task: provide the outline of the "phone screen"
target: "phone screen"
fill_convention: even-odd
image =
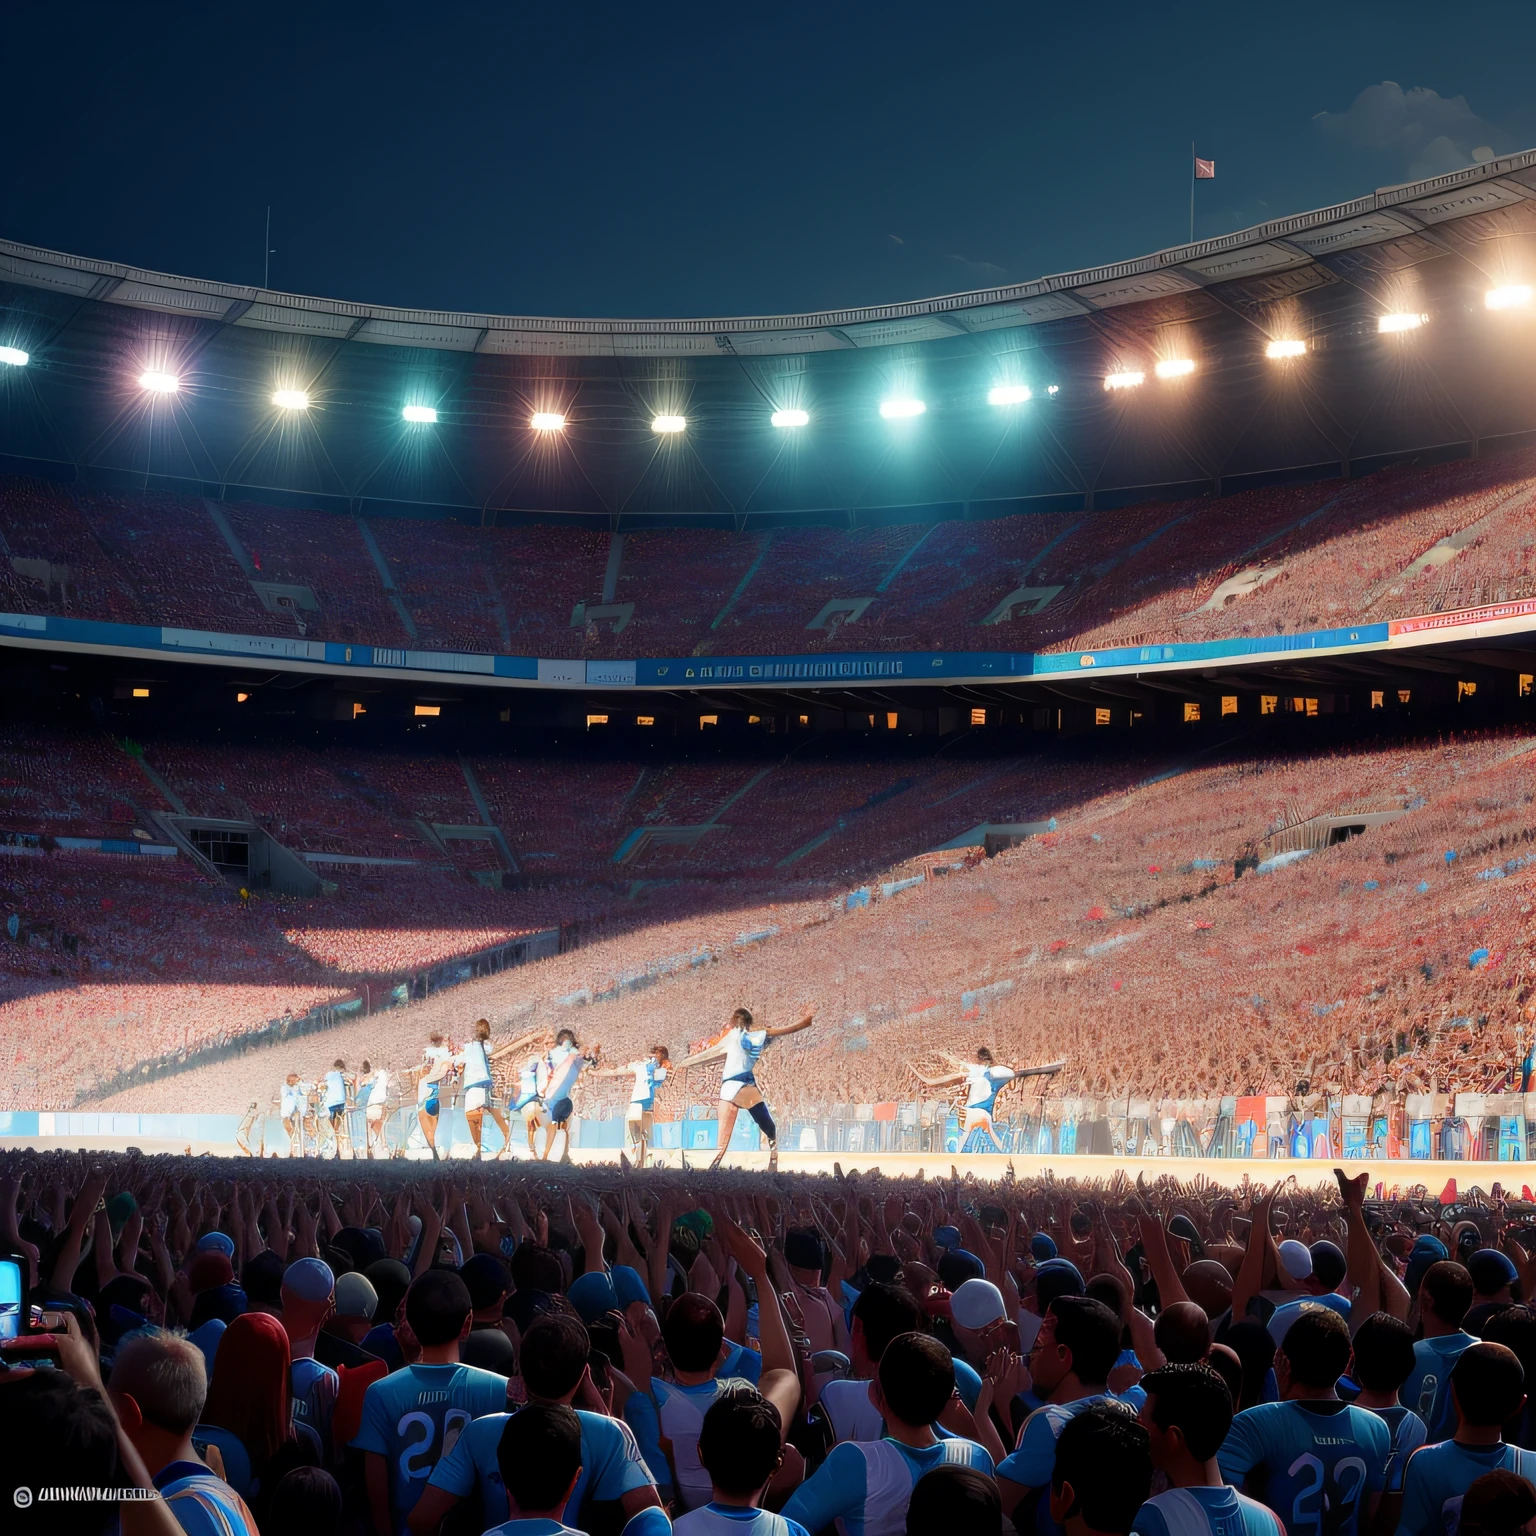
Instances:
[[[22,1272],[19,1263],[14,1260],[0,1260],[0,1339],[16,1339],[21,1333]]]

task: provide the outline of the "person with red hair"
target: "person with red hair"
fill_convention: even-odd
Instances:
[[[305,1425],[294,1425],[292,1418],[290,1344],[282,1322],[268,1313],[248,1312],[234,1319],[221,1337],[201,1419],[191,1438],[200,1455],[211,1445],[222,1459],[225,1478],[252,1506],[260,1526],[264,1490],[269,1494],[286,1472],[297,1466],[322,1464],[322,1451],[317,1435]]]

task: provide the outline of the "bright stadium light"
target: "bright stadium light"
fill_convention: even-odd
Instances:
[[[1168,379],[1186,376],[1195,372],[1196,365],[1194,359],[1164,359],[1156,362],[1154,372],[1159,379]]]
[[[1026,403],[1033,398],[1031,389],[1027,385],[1015,384],[994,386],[988,393],[988,403],[994,406],[1003,406]]]
[[[308,393],[302,390],[278,389],[272,396],[272,404],[282,409],[303,411],[309,408],[310,400]]]
[[[1047,386],[1047,396],[1056,396],[1060,390],[1060,386],[1054,383]]]
[[[652,418],[651,427],[654,432],[660,434],[675,434],[685,432],[687,424],[686,418],[680,415],[670,414],[659,414]]]
[[[179,389],[179,377],[173,374],[155,370],[149,370],[140,375],[138,379],[139,386],[149,392],[160,394],[175,394]]]
[[[1427,314],[1411,313],[1404,312],[1384,314],[1378,317],[1378,333],[1398,333],[1420,328],[1429,318]]]
[[[1500,310],[1530,307],[1534,293],[1532,287],[1527,285],[1505,285],[1485,292],[1485,306],[1491,310]]]
[[[878,412],[886,420],[914,418],[926,413],[926,402],[913,398],[897,398],[881,402]]]
[[[790,408],[773,411],[771,418],[771,424],[777,428],[796,428],[808,425],[809,421],[809,414],[802,409]]]
[[[1307,350],[1306,342],[1298,339],[1278,339],[1270,342],[1266,348],[1266,356],[1271,359],[1285,359],[1303,356]]]
[[[430,424],[437,422],[438,416],[435,407],[420,405],[408,405],[403,408],[402,415],[406,422],[418,424]]]
[[[9,346],[0,346],[0,364],[18,367],[27,366],[30,360],[29,354],[24,350]]]
[[[1103,387],[1106,391],[1123,390],[1141,386],[1145,379],[1145,374],[1140,371],[1119,371],[1106,376],[1103,381]]]
[[[534,430],[540,432],[556,432],[565,430],[566,418],[563,414],[558,412],[535,411],[530,418],[530,427]]]

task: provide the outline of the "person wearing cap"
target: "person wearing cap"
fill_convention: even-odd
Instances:
[[[1476,1340],[1461,1327],[1474,1299],[1474,1282],[1464,1265],[1443,1259],[1425,1268],[1417,1293],[1422,1337],[1414,1344],[1415,1368],[1401,1389],[1399,1401],[1415,1410],[1425,1422],[1430,1442],[1448,1438],[1455,1431],[1455,1413],[1450,1387],[1450,1376],[1456,1360]]]
[[[950,1318],[955,1335],[968,1361],[981,1367],[1000,1348],[1012,1348],[1015,1340],[1010,1330],[1006,1304],[999,1288],[990,1281],[979,1277],[965,1280],[951,1295]]]
[[[847,1355],[849,1347],[848,1328],[842,1308],[835,1303],[824,1283],[824,1271],[827,1255],[826,1244],[820,1232],[813,1228],[792,1229],[785,1234],[783,1252],[813,1352],[833,1350]]]
[[[306,1256],[289,1265],[283,1275],[281,1290],[283,1326],[289,1337],[291,1361],[290,1374],[294,1420],[310,1427],[319,1437],[327,1464],[333,1459],[331,1422],[340,1383],[337,1372],[315,1359],[315,1347],[319,1333],[335,1308],[335,1278],[329,1266],[319,1259]]]
[[[1056,1294],[1044,1312],[1028,1361],[1032,1382],[1044,1405],[1026,1418],[1015,1450],[996,1468],[1004,1513],[1020,1530],[1033,1523],[1043,1536],[1061,1536],[1061,1527],[1052,1520],[1046,1498],[1054,1466],[1057,1441],[1065,1425],[1097,1403],[1114,1400],[1106,1382],[1120,1352],[1121,1324],[1116,1312],[1099,1300],[1069,1292]]]
[[[1335,1289],[1344,1281],[1347,1271],[1347,1261],[1343,1252],[1333,1243],[1325,1240],[1316,1242],[1309,1248],[1298,1241],[1288,1239],[1279,1245],[1280,1262],[1293,1279],[1301,1282],[1307,1293],[1304,1297],[1277,1306],[1269,1319],[1268,1328],[1277,1346],[1283,1341],[1286,1331],[1303,1312],[1322,1306],[1337,1312],[1348,1321],[1352,1303]]]
[[[1521,1302],[1519,1274],[1512,1260],[1500,1250],[1484,1247],[1472,1253],[1465,1263],[1473,1282],[1475,1300],[1461,1324],[1463,1331],[1481,1338],[1486,1320],[1499,1311]]]
[[[1493,1471],[1505,1471],[1536,1484],[1536,1453],[1504,1442],[1501,1426],[1519,1416],[1526,1400],[1524,1371],[1513,1351],[1500,1344],[1475,1340],[1461,1353],[1448,1373],[1456,1427],[1454,1437],[1416,1450],[1407,1463],[1398,1536],[1437,1536],[1454,1531],[1466,1495],[1476,1480]]]
[[[471,1255],[459,1268],[459,1273],[470,1293],[472,1309],[472,1330],[501,1329],[505,1304],[512,1289],[512,1276],[507,1264],[494,1253],[480,1252]]]
[[[362,1347],[378,1308],[378,1294],[371,1282],[360,1272],[353,1271],[337,1275],[334,1292],[334,1309],[323,1325],[315,1343],[315,1358],[332,1369],[344,1366],[351,1369],[380,1358]]]

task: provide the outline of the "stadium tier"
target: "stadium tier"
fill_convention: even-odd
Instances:
[[[1201,1101],[1232,1093],[1474,1091],[1506,1085],[1517,1066],[1536,867],[1529,816],[1532,739],[1502,732],[1293,756],[1253,755],[1236,743],[1194,763],[1162,751],[1116,758],[1047,748],[988,761],[707,763],[565,765],[557,759],[189,748],[177,740],[135,742],[138,760],[104,737],[61,732],[28,738],[44,759],[10,741],[1,782],[8,828],[49,834],[49,849],[13,849],[0,866],[4,905],[16,916],[0,1023],[11,1107],[63,1106],[144,1060],[207,1049],[287,1014],[384,994],[395,980],[538,930],[581,922],[586,941],[569,952],[385,1012],[115,1095],[112,1107],[161,1110],[194,1100],[234,1112],[265,1093],[278,1062],[315,1070],[336,1053],[407,1065],[433,1026],[460,1036],[471,1017],[576,1028],[622,1061],[658,1037],[680,1051],[712,1033],[742,1000],[772,1022],[815,1003],[820,1025],[769,1060],[778,1099],[803,1116],[837,1105],[927,1098],[912,1071],[987,1042],[1003,1061],[1068,1060],[1051,1099],[1136,1095]],[[412,862],[322,866],[335,889],[312,897],[241,895],[174,849],[115,856],[58,841],[132,840],[145,816],[171,817],[170,794],[189,812],[249,817],[296,851]],[[528,883],[499,889],[447,854],[443,817],[472,817],[471,777]],[[982,824],[1015,829],[1017,846],[982,860]]]
[[[568,658],[767,656],[928,650],[1046,652],[1291,634],[1444,613],[1536,597],[1536,464],[1525,453],[1179,502],[1147,502],[1113,511],[1039,514],[845,531],[788,528],[738,534],[709,530],[608,534],[538,524],[508,529],[260,508],[166,495],[112,496],[14,476],[0,484],[4,598],[12,612],[248,635],[294,636],[382,648]]]

